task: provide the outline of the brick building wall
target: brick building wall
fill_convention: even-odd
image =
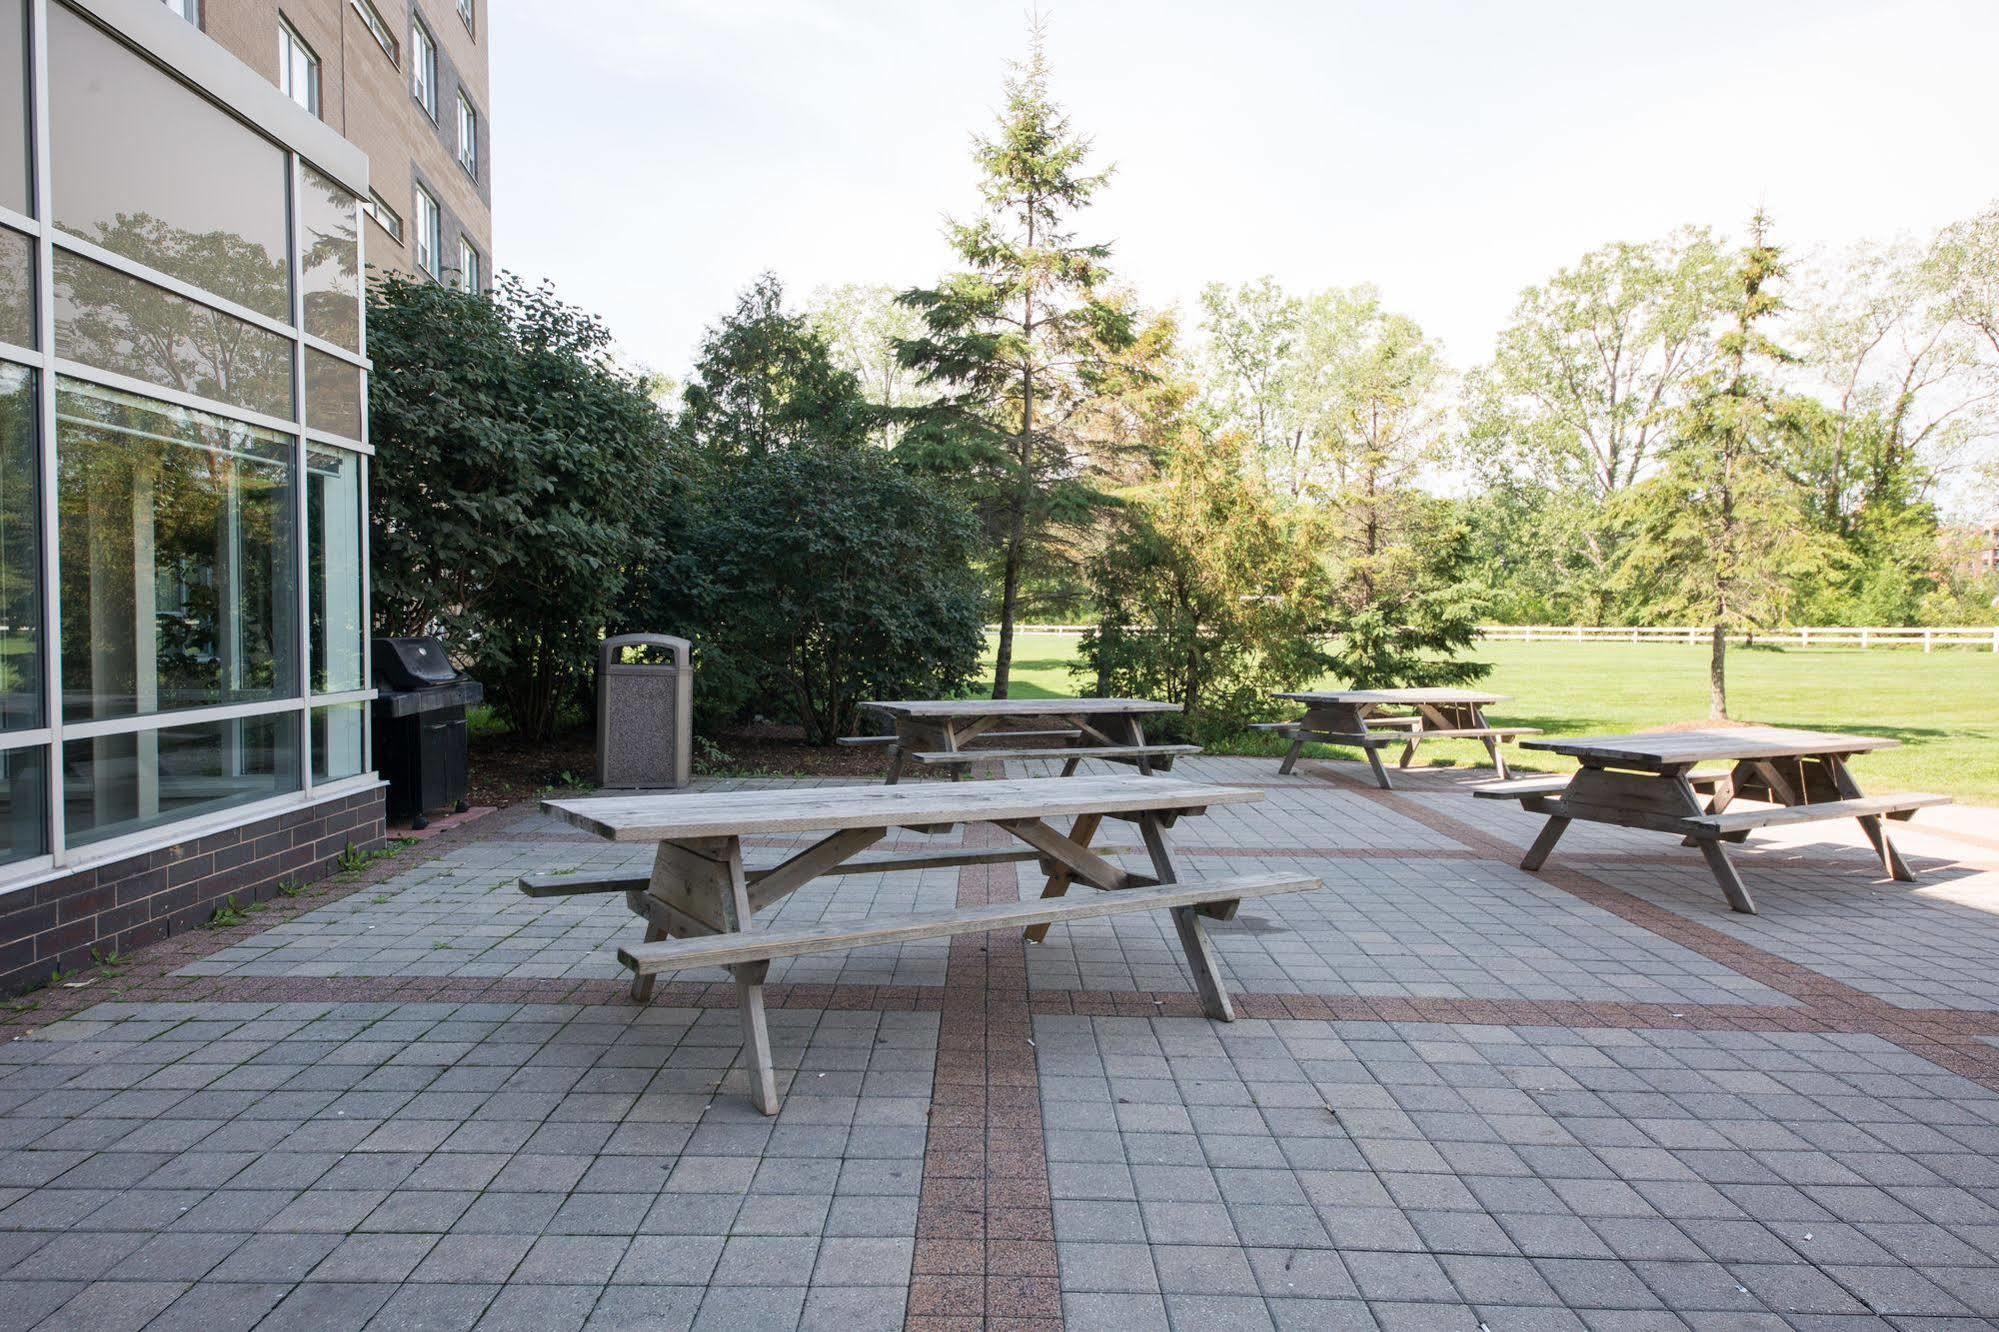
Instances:
[[[0,898],[0,994],[15,994],[41,985],[54,971],[71,972],[90,965],[93,951],[107,957],[201,926],[224,899],[233,897],[238,905],[271,899],[285,882],[310,882],[332,873],[345,849],[373,850],[385,842],[383,791],[378,788],[329,798],[318,804],[209,834],[140,855],[62,874]]]
[[[456,268],[458,235],[464,234],[478,250],[487,281],[493,271],[491,201],[491,124],[486,31],[490,0],[473,0],[474,20],[468,27],[455,0],[370,0],[398,46],[393,63],[351,0],[203,0],[201,22],[208,35],[274,83],[279,81],[279,20],[287,21],[319,58],[321,71],[320,118],[368,154],[373,188],[403,220],[400,242],[374,221],[366,225],[365,249],[370,265],[414,273],[415,186],[421,183],[441,205],[445,268]],[[413,24],[420,20],[436,41],[438,56],[438,119],[433,123],[413,93],[410,67]],[[478,115],[477,179],[457,162],[457,96],[461,88]]]

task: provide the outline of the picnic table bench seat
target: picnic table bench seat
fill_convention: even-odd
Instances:
[[[988,761],[1062,759],[1070,766],[1082,758],[1117,760],[1143,757],[1158,758],[1202,753],[1201,746],[1190,744],[1135,744],[1111,746],[1097,745],[1054,748],[998,749],[977,749],[957,751],[920,751],[909,756],[916,761],[933,766],[959,766]]]
[[[1321,886],[1318,880],[1306,875],[1267,874],[1216,880],[1165,884],[1075,897],[1041,898],[867,920],[863,923],[779,928],[625,945],[617,949],[618,960],[641,976],[685,969],[718,967],[819,953],[1103,917],[1126,912],[1191,908],[1209,918],[1231,918],[1235,905],[1244,899],[1307,891]]]
[[[1876,816],[1905,821],[1918,809],[1951,803],[1950,797],[1932,793],[1905,793],[1870,796],[1834,801],[1822,801],[1792,806],[1769,806],[1690,817],[1685,821],[1701,834],[1727,836],[1759,829],[1829,819]]]

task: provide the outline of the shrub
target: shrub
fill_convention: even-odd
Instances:
[[[371,438],[377,450],[372,469],[372,587],[378,630],[388,634],[439,633],[454,650],[468,654],[497,711],[530,739],[548,738],[565,709],[584,704],[599,639],[650,547],[672,536],[679,484],[665,421],[640,378],[612,362],[609,333],[597,319],[561,302],[546,285],[531,288],[504,274],[490,297],[390,274],[371,286],[369,320]]]

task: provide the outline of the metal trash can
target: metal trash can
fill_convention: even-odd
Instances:
[[[687,786],[691,780],[692,694],[691,642],[683,638],[657,634],[626,634],[605,639],[600,654],[597,683],[597,781],[604,788],[675,788]],[[666,658],[665,662],[626,660],[627,654]]]

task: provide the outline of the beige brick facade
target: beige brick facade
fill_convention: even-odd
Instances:
[[[470,0],[474,21],[468,26],[456,0],[215,0],[202,0],[200,20],[206,33],[272,82],[280,81],[279,22],[288,22],[320,61],[320,118],[368,154],[372,188],[402,220],[400,243],[374,221],[364,224],[367,261],[373,267],[415,272],[416,187],[420,182],[441,204],[442,263],[448,279],[457,266],[461,234],[478,252],[482,279],[489,282],[493,269],[490,193],[491,167],[487,27],[491,0]],[[433,37],[438,51],[438,119],[434,124],[412,92],[413,26],[420,21]],[[461,89],[478,116],[477,180],[459,164],[457,99]],[[393,60],[371,31],[360,7],[371,3],[397,47]]]

